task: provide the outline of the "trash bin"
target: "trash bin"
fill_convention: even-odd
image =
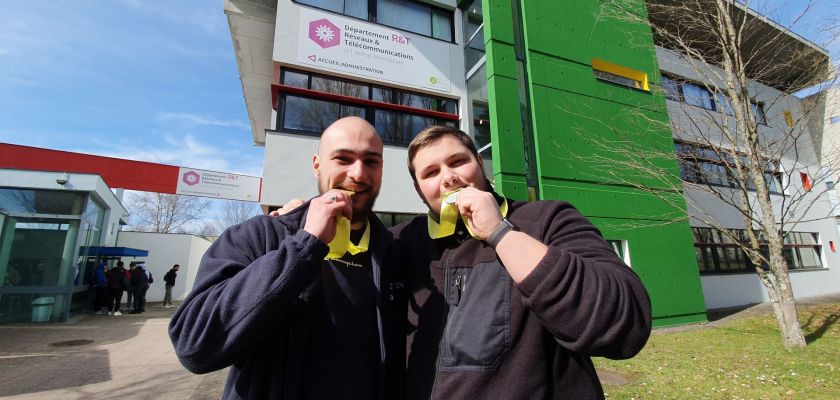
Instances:
[[[49,322],[51,317],[52,311],[55,301],[54,297],[40,297],[32,300],[32,322]]]

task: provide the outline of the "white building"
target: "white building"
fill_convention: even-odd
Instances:
[[[148,290],[146,298],[148,302],[159,302],[163,300],[165,291],[164,275],[177,263],[180,267],[172,293],[173,301],[181,301],[188,295],[196,279],[201,258],[213,242],[204,237],[190,234],[131,232],[120,232],[118,246],[149,250],[149,256],[136,259],[144,262],[147,269],[152,272],[155,281]]]
[[[414,189],[405,167],[407,136],[432,123],[453,125],[474,134],[480,147],[489,142],[475,124],[486,124],[494,104],[488,98],[484,62],[484,43],[473,43],[488,34],[489,22],[481,20],[481,7],[465,9],[466,3],[453,0],[419,1],[225,0],[225,5],[255,144],[266,147],[261,203],[266,210],[294,198],[308,198],[316,195],[316,183],[310,168],[320,132],[333,120],[345,115],[363,115],[373,122],[386,144],[383,184],[375,209],[386,223],[399,221],[404,215],[427,212]],[[840,292],[840,260],[835,250],[839,239],[832,221],[822,218],[831,213],[828,197],[816,190],[806,194],[806,199],[816,198],[812,207],[784,210],[789,217],[804,220],[795,226],[786,250],[791,255],[793,288],[798,297]],[[725,101],[704,88],[721,84],[702,72],[715,72],[714,66],[693,65],[673,52],[657,46],[656,57],[664,78],[668,109],[679,151],[700,151],[680,128],[705,119],[702,129],[711,130],[725,118]],[[704,230],[703,213],[694,208],[692,224],[703,292],[708,309],[767,301],[767,295],[753,270],[734,246]],[[772,34],[780,34],[787,43],[809,55],[773,77],[786,82],[778,85],[754,81],[750,90],[756,113],[762,114],[761,133],[769,138],[782,127],[806,115],[802,100],[793,96],[797,74],[809,74],[815,60],[828,60],[827,52],[750,10],[747,15]],[[777,180],[774,196],[779,214],[785,197],[808,191],[805,181],[821,175],[817,138],[820,132],[804,130],[796,158],[789,153],[771,157],[776,168],[770,172]],[[685,194],[689,202],[728,224],[729,228],[744,229],[743,220],[718,201],[688,187]],[[725,181],[712,160],[700,161],[696,166]]]

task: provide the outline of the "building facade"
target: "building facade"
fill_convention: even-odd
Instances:
[[[88,313],[90,306],[90,281],[92,277],[95,257],[87,252],[90,248],[100,246],[115,246],[121,225],[127,216],[126,210],[100,177],[96,175],[0,169],[0,323],[29,322],[64,322],[72,313]]]
[[[515,199],[559,199],[571,202],[593,221],[645,283],[651,295],[656,325],[670,325],[704,320],[706,307],[724,307],[764,301],[756,275],[741,268],[720,270],[716,244],[697,240],[704,226],[692,214],[680,178],[682,170],[675,152],[682,143],[673,121],[680,120],[684,102],[662,89],[669,83],[698,79],[681,68],[686,61],[659,46],[646,21],[603,18],[606,1],[555,1],[265,0],[227,0],[225,4],[255,143],[266,147],[261,203],[267,208],[285,203],[290,197],[309,198],[317,193],[309,167],[321,130],[338,117],[357,114],[374,124],[386,145],[383,184],[375,209],[389,223],[427,210],[415,192],[405,166],[407,142],[428,124],[454,125],[473,135],[498,192]],[[820,221],[800,228],[802,233],[792,250],[807,268],[794,279],[798,295],[820,294],[830,289],[818,283],[835,274],[836,254],[825,249],[837,234]],[[645,132],[634,137],[634,148],[670,155],[654,162],[667,178],[626,170],[634,155],[625,151],[616,132]],[[622,1],[623,12],[646,16],[644,1]],[[716,207],[713,201],[701,200],[702,207]],[[767,116],[777,111],[775,106],[763,109]],[[798,105],[796,97],[789,96],[790,108]],[[707,246],[712,262],[711,270],[707,265]]]

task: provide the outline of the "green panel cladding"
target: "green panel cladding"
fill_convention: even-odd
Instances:
[[[608,240],[627,240],[631,266],[645,283],[651,297],[655,325],[660,326],[705,321],[706,311],[685,204],[681,189],[665,100],[661,90],[642,90],[596,79],[593,73],[592,60],[597,59],[646,73],[652,88],[659,84],[660,76],[650,28],[636,18],[618,17],[622,11],[602,0],[533,1],[529,0],[482,0],[494,176],[497,188],[508,197],[527,199],[525,153],[532,150],[536,166],[539,198],[570,201],[594,222]],[[637,151],[667,155],[652,160],[650,167],[659,174],[628,167],[638,163]],[[621,3],[637,17],[646,18],[645,1],[626,0]],[[524,55],[525,76],[517,72],[517,52]],[[524,132],[532,132],[533,150],[525,147]],[[530,130],[523,126],[523,111],[530,116]],[[529,93],[529,102],[520,101],[520,93]],[[632,140],[632,152],[624,144]]]

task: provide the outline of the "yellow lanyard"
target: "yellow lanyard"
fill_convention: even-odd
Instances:
[[[459,215],[457,204],[457,194],[461,189],[456,190],[443,193],[441,197],[441,208],[438,221],[430,210],[427,219],[428,223],[428,231],[430,238],[435,239],[449,236],[454,233]],[[500,206],[500,211],[503,217],[506,217],[508,209],[508,204],[505,198]],[[471,229],[465,217],[461,216],[465,226],[472,237],[479,239]]]
[[[351,223],[345,216],[338,216],[336,227],[336,235],[332,241],[328,244],[330,251],[324,260],[336,259],[341,258],[347,252],[353,255],[367,251],[369,246],[370,232],[370,224],[368,220],[365,230],[358,244],[353,244],[350,239]]]

